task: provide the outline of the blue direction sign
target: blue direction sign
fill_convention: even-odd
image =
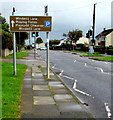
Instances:
[[[50,21],[44,21],[44,27],[50,27],[51,25]]]

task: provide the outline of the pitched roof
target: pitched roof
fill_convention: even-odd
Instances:
[[[113,31],[113,29],[107,29],[109,30],[105,30],[98,34],[95,38],[101,37],[102,36],[106,36]]]

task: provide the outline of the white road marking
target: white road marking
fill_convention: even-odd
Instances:
[[[64,71],[62,69],[60,74],[59,72],[60,77]]]
[[[85,95],[87,96],[91,96],[91,95],[80,90],[76,89],[74,89],[75,91]]]
[[[112,115],[110,109],[108,105],[108,103],[104,103],[105,107],[107,112],[108,118],[111,118]]]
[[[54,69],[62,71],[60,70],[62,69],[57,68],[56,65],[55,63],[55,65],[51,67]]]
[[[64,77],[71,80],[73,80],[75,79],[68,76],[62,75],[60,76],[63,77]]]
[[[87,63],[85,63],[85,67],[87,67]]]
[[[103,73],[104,72],[102,68],[96,67],[94,68],[101,70],[99,71]]]
[[[77,80],[75,80],[73,87],[73,89],[76,89],[77,84]]]
[[[73,89],[77,92],[78,92],[87,96],[91,96],[91,95],[82,91],[78,89],[77,88],[77,80],[75,80],[73,87]]]
[[[99,70],[100,70],[100,72],[104,74],[113,75],[113,74],[105,72],[104,71],[102,68],[96,67],[95,68]]]
[[[76,60],[73,61],[76,62]]]
[[[55,68],[56,64],[53,66],[52,65],[53,70]]]

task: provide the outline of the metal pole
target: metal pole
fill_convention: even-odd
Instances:
[[[16,43],[15,32],[13,32],[13,63],[14,71],[13,75],[17,76],[16,75]],[[12,15],[14,15],[15,9],[13,6],[13,10]]]
[[[49,32],[46,32],[46,36],[47,44],[47,77],[49,80],[50,76],[49,65]],[[48,15],[48,6],[45,6],[45,13],[47,17]]]
[[[50,73],[49,68],[49,32],[46,32],[47,45],[47,78],[50,78],[50,74],[48,73]]]
[[[14,68],[14,75],[16,75],[16,45],[15,32],[13,32],[13,62],[14,66],[13,64]]]
[[[36,39],[35,41],[36,37],[36,33],[35,31],[34,42],[34,58],[36,58]]]

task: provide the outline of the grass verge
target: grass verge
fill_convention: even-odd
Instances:
[[[71,50],[71,52],[75,52],[84,53],[88,53],[88,52],[75,50]]]
[[[102,56],[102,55],[94,53],[95,54],[84,54],[80,56],[82,56],[86,57],[95,56]]]
[[[19,110],[20,104],[21,93],[22,85],[22,80],[24,76],[26,68],[27,68],[27,66],[22,64],[17,64],[17,76],[13,76],[13,64],[11,63],[3,62],[2,65],[2,118],[18,118],[20,113],[20,108]]]
[[[30,53],[22,52],[16,52],[16,58],[19,59],[24,59],[26,58],[22,58],[28,56],[29,54]],[[13,58],[13,54],[10,55],[5,57],[2,58]]]
[[[92,59],[98,60],[109,61],[113,61],[113,57],[92,57]]]

